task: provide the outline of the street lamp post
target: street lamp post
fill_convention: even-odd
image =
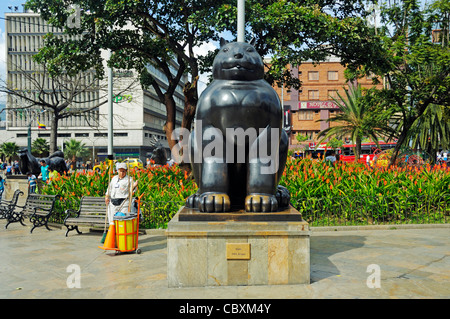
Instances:
[[[27,135],[27,149],[29,154],[31,154],[31,121],[29,121]]]
[[[237,42],[245,42],[245,0],[237,0]]]
[[[112,67],[108,67],[108,158],[109,160],[113,160],[114,156],[113,149],[113,74]],[[111,57],[111,50],[109,50],[108,53],[108,59],[112,58]]]

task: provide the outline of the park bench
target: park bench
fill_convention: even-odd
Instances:
[[[3,198],[0,202],[0,219],[3,219],[7,217],[8,213],[14,211],[15,208],[17,204],[19,196],[23,195],[24,194],[21,190],[17,189],[16,189],[11,199],[12,200],[3,200]]]
[[[5,227],[6,229],[10,223],[19,222],[24,226],[26,226],[23,222],[25,217],[29,217],[29,219],[33,226],[30,232],[31,234],[36,227],[45,226],[49,231],[48,222],[50,217],[54,210],[55,203],[61,197],[58,195],[49,195],[35,194],[33,193],[28,195],[25,205],[22,206],[16,205],[16,209],[7,213],[7,218],[8,222]]]
[[[64,222],[64,224],[67,228],[66,235],[67,238],[69,231],[76,230],[78,234],[83,234],[78,228],[78,226],[93,227],[100,227],[105,225],[105,221],[107,212],[107,208],[104,197],[95,197],[83,196],[80,201],[80,205],[78,211],[67,209],[65,213],[66,215]]]

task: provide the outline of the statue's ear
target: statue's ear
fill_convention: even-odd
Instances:
[[[220,40],[220,47],[222,47],[228,43],[228,41],[221,37]]]

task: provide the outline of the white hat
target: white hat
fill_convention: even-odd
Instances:
[[[127,170],[127,164],[125,163],[118,163],[116,166],[117,170],[119,169],[123,169]]]

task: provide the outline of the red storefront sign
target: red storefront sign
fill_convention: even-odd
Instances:
[[[334,101],[309,101],[307,102],[300,102],[299,105],[299,109],[337,109],[339,108]]]

